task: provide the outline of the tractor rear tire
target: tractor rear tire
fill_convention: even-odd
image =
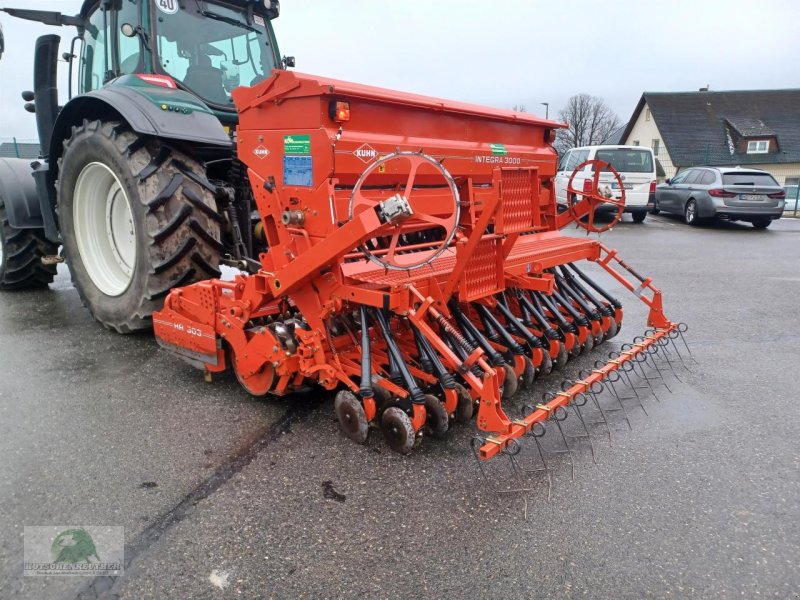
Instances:
[[[206,178],[203,165],[162,140],[135,134],[124,122],[85,121],[73,128],[59,163],[59,179],[57,183],[58,211],[64,243],[64,251],[73,281],[83,303],[101,324],[120,333],[128,333],[152,328],[151,313],[161,308],[164,298],[170,289],[220,275],[218,268],[223,247],[220,241],[221,217],[217,211],[213,186]]]
[[[45,287],[52,282],[56,272],[56,264],[45,265],[41,261],[42,257],[57,254],[58,246],[45,238],[43,230],[39,229],[17,229],[10,226],[4,202],[0,197],[0,290],[17,290],[41,287]]]

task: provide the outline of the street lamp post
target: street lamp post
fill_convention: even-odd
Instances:
[[[541,102],[541,105],[545,106],[546,111],[546,115],[545,118],[548,119],[549,119],[549,103],[547,102]]]

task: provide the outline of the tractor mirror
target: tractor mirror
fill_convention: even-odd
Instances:
[[[285,68],[294,68],[296,63],[295,58],[294,56],[284,56],[282,60],[283,63]]]
[[[136,36],[136,28],[132,24],[126,22],[126,23],[122,24],[121,29],[120,27],[121,32],[125,37],[132,38]]]

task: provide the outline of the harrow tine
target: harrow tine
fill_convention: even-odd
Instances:
[[[524,487],[524,483],[521,476],[521,470],[516,459],[516,455],[520,453],[521,448],[520,444],[515,440],[500,452],[508,458],[510,467],[516,481],[519,485],[515,487],[504,489],[499,488],[490,478],[486,468],[484,465],[485,461],[481,460],[479,452],[481,446],[492,440],[489,438],[484,438],[477,436],[470,441],[470,445],[472,453],[477,462],[478,468],[485,482],[497,496],[516,494],[533,491],[532,487]]]
[[[651,383],[650,378],[645,371],[642,363],[646,360],[642,354],[638,354],[630,361],[631,367],[631,372],[641,379],[643,379],[647,385],[646,388],[641,386],[637,389],[649,389],[651,394],[654,396],[657,401],[660,401]],[[631,352],[634,347],[630,344],[626,343],[621,346],[622,352]],[[635,371],[637,366],[639,367],[639,372]]]
[[[583,394],[578,394],[573,400],[570,405],[578,418],[585,432],[585,435],[576,435],[568,436],[574,439],[586,439],[589,443],[594,464],[597,464],[595,448],[593,442],[592,437],[585,421],[579,409],[580,406],[585,406],[587,399]]]
[[[547,463],[540,443],[539,438],[544,436],[546,432],[545,424],[541,423],[538,423],[528,432],[528,436],[533,438],[542,467],[524,469],[524,472],[528,474],[535,474],[543,472],[546,474],[548,485],[548,501],[551,499],[552,483],[551,469]]]
[[[606,388],[603,383],[599,383],[601,388],[599,392],[592,391],[591,393],[601,411],[605,412],[622,412],[624,418],[630,430],[633,430],[627,410],[621,400],[615,389],[611,388],[613,397],[617,400],[620,408],[611,408],[607,407],[603,409],[599,396],[599,394],[606,390]]]
[[[610,428],[604,411],[600,405],[595,393],[590,389],[583,393],[577,394],[572,402],[572,406],[579,412],[579,416],[584,424],[584,426],[589,425],[604,425],[608,436],[609,445],[613,447]],[[600,420],[587,421],[579,409],[585,407],[588,403],[590,397],[600,414]],[[562,383],[562,390],[566,390],[577,382],[573,382],[566,381]],[[579,373],[579,377],[583,378],[583,374],[588,374],[584,369]],[[592,388],[596,386],[592,385]]]
[[[562,407],[558,407],[552,414],[552,419],[549,420],[548,423],[554,422],[561,436],[564,449],[558,449],[554,450],[548,449],[544,452],[551,455],[567,455],[571,469],[571,480],[575,482],[575,473],[576,469],[573,457],[573,451],[569,445],[567,438],[561,426],[560,422],[564,420],[568,417],[567,411]],[[543,395],[543,402],[546,403],[556,395],[551,392]],[[525,411],[531,412],[538,407],[527,404],[521,408]]]
[[[654,357],[658,352],[658,348],[655,346],[651,346],[641,355],[644,357],[643,366],[647,364],[650,369],[655,369],[658,379],[660,379],[662,383],[669,393],[673,393],[662,373]],[[640,336],[635,338],[634,339],[634,343],[640,342],[644,342],[645,338]],[[648,365],[648,359],[652,364],[652,366]],[[660,400],[657,395],[656,398],[659,402]]]
[[[627,372],[623,369],[618,369],[620,370],[608,374],[606,380],[609,384],[609,388],[619,403],[624,408],[623,400],[636,400],[646,416],[648,414],[635,387],[632,383],[626,383],[622,378],[624,374],[627,379],[630,382],[630,378]],[[634,393],[634,396],[621,396],[617,390],[615,383],[619,382],[630,387]],[[628,418],[629,429],[633,430],[629,419]]]
[[[663,352],[663,354],[659,354],[660,358],[667,364],[676,380],[683,384],[683,380],[678,375],[668,355],[671,354],[669,347],[670,342],[666,339],[663,338],[658,340],[657,344],[653,346],[655,349],[657,354]],[[656,331],[654,330],[645,331],[646,335],[651,335]]]
[[[675,341],[678,336],[673,330],[668,337],[669,343],[671,343],[674,351],[680,361],[681,365],[688,371],[690,370],[686,362]]]
[[[605,417],[605,413],[616,412],[622,412],[625,420],[631,430],[633,429],[626,409],[614,387],[611,384],[613,383],[608,376],[604,382],[597,382],[591,386],[587,392],[592,396],[600,411]],[[608,390],[611,389],[612,394],[619,404],[619,408],[611,408],[607,407],[603,410],[599,395],[608,389],[604,383],[609,383]],[[591,372],[595,373],[599,372],[598,366],[602,366],[601,361],[595,361],[595,368]]]
[[[637,390],[645,390],[649,389],[654,396],[656,395],[653,389],[649,379],[640,364],[641,359],[638,353],[633,359],[625,363],[620,370],[627,380],[627,385],[631,388],[643,411],[648,414],[643,404],[642,399]],[[620,359],[623,353],[629,353],[631,347],[628,343],[622,346],[622,353],[612,351],[609,354],[609,359],[614,360]],[[637,386],[631,376],[631,372],[640,379],[644,379],[647,386]],[[636,370],[637,363],[641,371],[641,376]]]
[[[688,325],[684,323],[678,323],[677,327],[672,331],[676,331],[687,351],[690,357],[695,364],[699,364],[693,356],[690,348],[687,343],[683,333],[688,331]]]

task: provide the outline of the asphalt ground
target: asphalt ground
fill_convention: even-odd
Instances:
[[[636,225],[626,221],[601,239],[663,288],[667,316],[689,324],[687,338],[697,363],[661,365],[670,394],[660,380],[650,382],[658,398],[641,389],[643,409],[635,398],[623,400],[631,427],[620,412],[608,413],[610,435],[602,425],[589,425],[597,463],[586,440],[572,440],[575,481],[567,455],[549,455],[550,483],[542,472],[520,475],[527,492],[497,496],[491,485],[518,485],[503,460],[490,463],[490,482],[482,478],[468,447],[474,426],[455,427],[443,441],[429,439],[407,458],[389,451],[376,431],[365,446],[354,445],[337,431],[330,396],[259,400],[248,397],[231,377],[204,384],[202,374],[160,350],[151,336],[119,337],[91,321],[62,267],[51,290],[0,295],[0,596],[4,598],[346,598],[350,597],[589,598],[799,598],[800,590],[800,458],[797,372],[800,367],[800,221],[784,219],[765,232],[725,223],[692,229],[663,214]],[[124,525],[127,569],[121,578],[22,577],[23,525]],[[642,333],[646,312],[636,299],[606,277],[602,278],[626,306],[622,332],[590,358],[583,357],[518,395],[508,406],[513,414],[601,355]],[[527,442],[517,460],[523,469],[536,466],[535,446]],[[550,426],[542,445],[557,450],[557,430]],[[563,425],[568,436],[581,431],[574,414]],[[587,422],[599,415],[586,408]]]

